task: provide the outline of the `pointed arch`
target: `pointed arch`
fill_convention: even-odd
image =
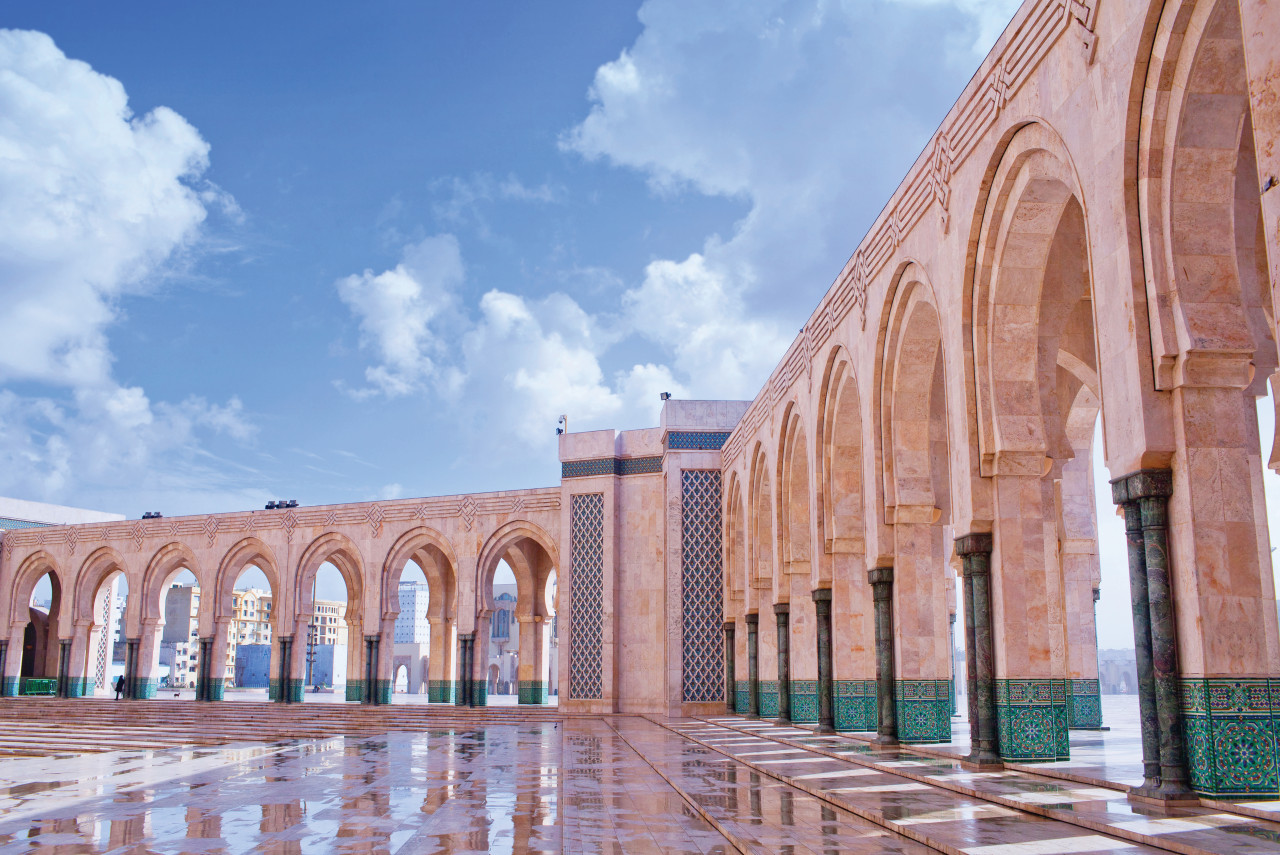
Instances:
[[[117,572],[129,577],[123,557],[115,550],[109,547],[104,546],[95,550],[86,558],[77,574],[76,589],[72,617],[75,622],[94,622],[94,601],[103,582]],[[130,600],[135,595],[130,590]]]
[[[835,346],[830,352],[823,375],[818,406],[818,485],[816,490],[817,518],[824,556],[836,553],[865,554],[864,468],[861,399],[853,361],[843,346]]]
[[[751,587],[768,587],[773,583],[775,574],[775,555],[773,509],[773,494],[769,472],[769,461],[762,443],[757,442],[752,456],[749,498],[748,542],[748,570]]]
[[[810,473],[809,448],[803,419],[796,401],[791,401],[784,410],[780,434],[777,470],[778,487],[777,510],[779,545],[779,568],[786,573],[811,574],[813,561],[811,503],[810,498],[812,479]]]
[[[164,618],[162,606],[165,589],[172,577],[184,569],[189,570],[196,578],[198,584],[205,589],[209,587],[193,552],[186,544],[175,541],[160,547],[152,557],[143,576],[142,620],[160,620]]]
[[[429,586],[429,616],[437,618],[456,618],[457,559],[455,551],[446,537],[434,529],[422,526],[412,529],[403,534],[390,549],[381,571],[382,615],[399,614],[398,585],[407,562],[412,559],[422,569]]]
[[[346,585],[348,600],[345,618],[349,624],[363,616],[364,594],[364,562],[358,546],[351,538],[339,532],[327,532],[314,539],[307,547],[300,558],[294,582],[294,618],[300,621],[311,614],[312,607],[311,584],[322,564],[329,563],[337,568]]]
[[[9,625],[11,631],[20,630],[30,619],[29,615],[30,603],[35,587],[45,575],[50,575],[53,588],[53,603],[59,602],[62,591],[66,590],[64,571],[50,554],[43,550],[38,550],[25,558],[19,566],[15,574],[10,605]]]
[[[746,523],[742,483],[739,473],[736,469],[730,472],[726,494],[727,509],[725,516],[726,534],[725,541],[726,559],[725,563],[726,571],[725,584],[728,595],[725,600],[742,599],[748,586],[746,554]]]
[[[527,520],[513,520],[498,528],[486,541],[480,552],[477,568],[477,611],[487,614],[493,610],[492,580],[499,561],[506,559],[516,577],[518,597],[517,613],[524,616],[539,615],[545,611],[546,587],[551,571],[559,566],[558,551],[553,538],[537,524]]]
[[[224,555],[218,567],[215,582],[215,619],[230,619],[234,613],[234,593],[235,585],[246,568],[252,566],[258,568],[268,580],[272,595],[277,605],[273,608],[271,621],[274,633],[279,601],[282,596],[280,581],[280,570],[273,551],[267,544],[257,537],[247,537],[234,544]]]

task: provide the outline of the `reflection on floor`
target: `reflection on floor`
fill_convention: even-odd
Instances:
[[[1125,776],[1135,751],[1136,703],[1129,729],[1122,705],[1104,711],[1112,732],[1073,733],[1071,762],[974,774],[945,755],[962,751],[966,726],[957,720],[958,743],[929,749],[942,756],[872,749],[864,735],[817,736],[811,730],[728,716],[675,720],[617,717],[431,724],[415,731],[306,738],[229,745],[175,746],[173,731],[148,740],[142,726],[131,742],[89,754],[69,749],[103,739],[103,719],[62,725],[60,741],[43,755],[0,758],[0,853],[192,853],[285,852],[458,853],[506,852],[711,853],[962,853],[966,855],[1034,855],[1063,852],[1280,853],[1280,824],[1242,815],[1230,806],[1197,807],[1159,814],[1128,802],[1121,782],[1093,781],[1093,776]],[[23,724],[8,713],[0,732]]]

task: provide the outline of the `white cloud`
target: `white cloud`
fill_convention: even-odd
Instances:
[[[203,454],[195,438],[201,431],[245,442],[253,434],[237,398],[220,407],[195,396],[180,403],[152,402],[141,387],[120,385],[113,376],[108,330],[120,316],[122,299],[154,289],[173,260],[196,247],[209,205],[234,222],[243,216],[231,195],[202,177],[208,166],[209,146],[186,120],[166,106],[135,116],[120,82],[64,55],[45,33],[0,29],[0,217],[0,282],[4,282],[5,306],[0,315],[0,383],[34,383],[41,391],[25,397],[10,390],[0,394],[0,491],[49,500],[120,494],[125,485],[143,492],[147,483],[170,492],[216,490],[220,478],[193,462]]]
[[[431,321],[450,308],[453,301],[453,291],[464,279],[464,267],[456,238],[451,233],[430,237],[405,249],[402,262],[393,269],[376,274],[369,270],[340,280],[337,285],[340,296],[360,322],[362,348],[372,348],[378,352],[380,363],[366,370],[366,381],[388,396],[404,395],[421,389],[423,383],[436,373],[432,355],[438,347],[430,328]]]

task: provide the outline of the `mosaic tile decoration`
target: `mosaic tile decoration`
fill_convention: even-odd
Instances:
[[[521,680],[518,684],[518,703],[528,705],[539,705],[546,704],[548,700],[548,688],[546,683],[542,681],[529,681]]]
[[[602,699],[602,613],[603,579],[603,493],[571,495],[570,518],[570,566],[571,570],[569,684],[569,697],[573,699]]]
[[[790,687],[791,695],[791,720],[796,723],[816,723],[818,719],[818,682],[813,680],[793,680]]]
[[[671,431],[666,434],[665,445],[668,450],[720,450],[731,434],[725,431],[706,432],[702,431]]]
[[[749,680],[735,680],[735,712],[740,715],[745,715],[749,713],[750,701]]]
[[[937,680],[896,680],[896,708],[899,742],[913,744],[947,742],[951,741],[950,700],[950,679]]]
[[[659,456],[640,458],[620,458],[615,461],[616,465],[615,470],[617,475],[622,476],[661,473],[663,457]]]
[[[562,463],[562,478],[588,477],[604,475],[623,476],[658,473],[662,471],[662,456],[652,456],[640,458],[604,458],[588,460],[566,461]]]
[[[759,716],[767,718],[776,718],[779,714],[779,696],[778,692],[779,680],[759,680]]]
[[[862,680],[835,680],[833,691],[835,727],[838,731],[875,731],[878,726],[877,697],[877,681],[873,678]]]
[[[390,704],[393,700],[394,685],[392,681],[380,679],[376,681],[375,703],[380,704]]]
[[[471,705],[475,707],[483,707],[487,706],[488,689],[487,682],[483,680],[476,680],[472,682],[472,690]]]
[[[999,752],[1002,759],[1020,762],[1069,760],[1067,695],[1066,681],[1061,679],[998,679],[994,681]]]
[[[1068,728],[1087,729],[1097,729],[1103,726],[1101,707],[1100,685],[1097,679],[1068,679]]]
[[[280,691],[279,680],[276,678],[270,678],[268,682],[268,700],[274,702],[279,701],[280,697]]]
[[[363,699],[363,681],[354,679],[350,679],[346,682],[345,693],[345,701],[350,702],[361,702]]]
[[[303,702],[305,689],[304,680],[301,678],[289,678],[287,682],[287,698],[290,703],[299,703]]]
[[[151,678],[139,678],[136,682],[136,693],[135,697],[138,699],[150,699],[155,698],[159,690],[160,678],[155,677]]]
[[[1280,752],[1276,746],[1280,731],[1280,679],[1183,678],[1181,682],[1184,732],[1186,740],[1191,784],[1196,791],[1209,796],[1247,796],[1251,798],[1280,798]]]
[[[682,498],[682,558],[681,562],[683,641],[682,700],[689,703],[724,701],[724,661],[722,553],[721,542],[721,472],[717,470],[683,470],[681,474]]]
[[[19,677],[5,676],[0,682],[0,696],[5,697],[11,697],[18,695],[18,689]]]
[[[428,703],[446,703],[451,704],[455,702],[455,683],[451,680],[429,680],[427,689]]]

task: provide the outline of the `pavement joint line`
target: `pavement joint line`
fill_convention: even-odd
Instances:
[[[1208,850],[1166,838],[1151,838],[1128,829],[1086,819],[1070,811],[1058,811],[1039,805],[1016,801],[985,793],[942,779],[930,778],[906,768],[882,768],[880,764],[855,755],[832,752],[820,747],[804,746],[807,750],[830,757],[845,760],[853,764],[877,770],[985,802],[1044,817],[1132,843],[1187,855],[1204,855]],[[777,773],[761,767],[760,772],[787,781]],[[776,736],[774,741],[790,745],[798,744]],[[733,724],[725,723],[721,727],[731,730],[738,730]],[[910,828],[894,828],[896,832],[906,834]],[[1016,769],[1018,774],[1032,776]],[[793,785],[811,791],[807,786]],[[849,806],[839,805],[848,811]],[[936,848],[937,844],[927,844]]]

